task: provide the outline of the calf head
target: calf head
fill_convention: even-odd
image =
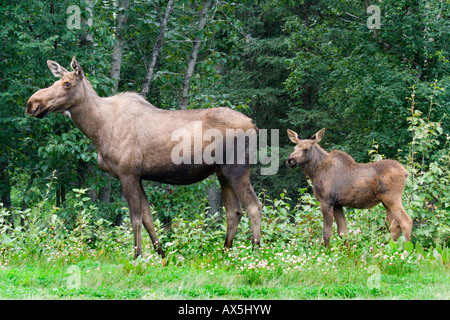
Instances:
[[[56,62],[49,60],[47,62],[48,67],[54,76],[62,78],[49,87],[38,91],[31,96],[28,101],[25,113],[29,116],[36,117],[40,119],[44,118],[49,112],[57,112],[64,113],[69,109],[80,102],[84,95],[82,87],[82,82],[84,77],[84,73],[79,63],[77,62],[75,57],[72,58],[71,66],[74,71],[70,72]]]
[[[291,153],[286,163],[288,167],[293,167],[304,164],[308,162],[312,159],[312,150],[315,145],[316,144],[321,141],[324,135],[325,130],[324,128],[320,130],[309,139],[302,140],[295,131],[288,129],[287,131],[289,138],[292,142],[296,144],[294,148],[294,152]]]

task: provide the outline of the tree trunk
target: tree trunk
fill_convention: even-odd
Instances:
[[[306,80],[302,85],[304,92],[302,96],[303,106],[304,109],[309,110],[312,108],[313,100],[313,88],[310,82]],[[311,28],[310,27],[310,1],[305,1],[303,5],[302,11],[302,15],[303,21],[307,29]],[[303,129],[309,129],[304,126]],[[309,49],[312,50],[312,48]]]
[[[309,30],[310,25],[309,14],[310,7],[310,3],[307,1],[305,1],[303,5],[303,9],[302,12],[303,16],[303,20],[305,24],[305,25]]]
[[[120,210],[116,216],[114,224],[116,226],[120,226],[122,224],[123,220],[123,214]],[[121,198],[122,202],[126,202],[126,199],[123,192],[122,186],[120,185],[119,193]]]
[[[129,0],[119,0],[117,15],[116,36],[116,42],[114,46],[112,57],[111,78],[114,82],[114,95],[117,91],[120,78],[120,73],[122,61],[124,44],[124,31],[125,33],[127,19],[126,12],[129,7]]]
[[[91,164],[80,159],[79,158],[77,170],[78,180],[78,188],[86,188],[86,176],[92,174],[93,168]],[[89,188],[86,193],[93,203],[97,201],[97,193],[95,189],[96,188],[92,189]]]
[[[222,200],[221,191],[220,187],[218,187],[215,183],[210,185],[207,189],[207,193],[209,205],[208,214],[211,218],[216,212],[220,212],[220,210],[223,204]]]
[[[164,17],[160,25],[160,31],[153,49],[150,64],[146,76],[144,80],[143,87],[141,92],[142,96],[146,97],[149,91],[151,80],[152,80],[156,64],[163,41],[169,16],[173,8],[173,0],[169,0],[165,12]]]
[[[65,208],[66,206],[66,194],[65,187],[62,185],[57,189],[56,194],[56,207],[60,208],[63,207]]]
[[[189,98],[190,80],[194,72],[195,67],[200,47],[201,39],[201,32],[204,28],[206,24],[207,16],[208,11],[212,5],[213,0],[206,0],[202,5],[202,9],[200,15],[199,21],[196,30],[200,33],[194,42],[191,53],[189,57],[184,79],[182,90],[182,96],[179,105],[179,109],[186,109],[188,104]]]
[[[98,197],[101,202],[110,204],[109,203],[111,202],[111,181],[112,177],[107,173],[106,172],[102,172],[101,175],[107,179],[107,181],[106,185],[100,188],[99,189],[99,193]]]
[[[23,194],[21,208],[23,212],[27,207],[27,202],[31,192],[30,191],[31,188],[33,184],[35,177],[36,177],[35,172],[32,172],[24,193]]]
[[[127,17],[126,13],[129,7],[129,0],[119,0],[117,13],[116,36],[116,42],[114,46],[112,57],[111,74],[111,78],[114,83],[113,95],[117,93],[120,79],[121,65],[122,65],[124,44],[124,35],[126,28],[127,21]],[[106,178],[107,182],[105,186],[99,188],[99,193],[98,197],[102,202],[106,203],[110,203],[111,193],[111,176],[105,173],[102,173],[102,176]],[[90,194],[91,198],[94,195]]]

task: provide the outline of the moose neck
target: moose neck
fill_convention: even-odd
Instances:
[[[319,145],[315,144],[312,148],[310,156],[310,160],[303,164],[302,167],[304,171],[304,172],[313,182],[315,178],[317,166],[325,159],[328,154],[325,150],[322,149]]]
[[[86,79],[81,83],[83,84],[84,96],[77,105],[76,105],[69,110],[72,118],[76,125],[88,138],[92,140],[97,148],[100,136],[100,133],[104,123],[102,105],[102,98],[97,95],[97,94],[88,81]]]

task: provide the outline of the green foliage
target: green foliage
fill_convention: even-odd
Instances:
[[[196,184],[185,186],[171,186],[164,184],[149,182],[146,187],[149,200],[155,212],[161,220],[173,219],[175,217],[194,218],[197,212],[193,213],[191,209],[197,208],[198,212],[203,212],[207,205],[207,202],[205,198],[206,188],[213,183],[218,183],[217,181],[210,179],[205,180]]]
[[[333,144],[351,152],[357,160],[368,160],[365,151],[374,139],[383,147],[382,152],[389,157],[395,156],[398,149],[410,142],[406,130],[407,102],[404,97],[409,96],[408,87],[416,83],[424,84],[436,79],[446,84],[449,64],[435,58],[444,46],[441,42],[448,37],[443,31],[448,22],[431,17],[449,15],[443,3],[438,1],[408,3],[410,2],[386,1],[381,6],[382,28],[376,34],[365,25],[365,5],[361,2],[354,2],[354,6],[347,7],[347,3],[326,1],[312,2],[314,9],[302,16],[294,16],[287,21],[285,29],[290,35],[288,42],[295,55],[288,62],[290,73],[286,81],[286,88],[295,101],[287,115],[288,121],[301,132],[302,136],[308,137],[322,127],[327,127],[329,139]],[[447,103],[432,116],[436,120],[449,110]],[[421,16],[421,11],[425,11],[426,19]]]
[[[324,147],[343,149],[360,161],[370,160],[366,152],[374,140],[378,143],[379,151],[388,158],[402,157],[411,138],[408,132],[408,100],[413,84],[417,90],[416,109],[428,114],[427,98],[437,89],[428,119],[440,123],[444,134],[448,133],[449,123],[449,97],[448,10],[442,1],[386,1],[381,6],[382,28],[376,33],[366,27],[366,6],[360,1],[334,2],[336,1],[239,1],[231,3],[217,2],[209,14],[194,75],[191,81],[189,108],[231,107],[250,115],[259,128],[280,129],[280,157],[285,160],[292,148],[285,132],[287,128],[295,129],[305,138],[324,126],[328,129]],[[80,0],[69,3],[80,7],[82,16],[80,29],[67,29],[68,2],[51,3],[35,0],[32,6],[20,0],[4,6],[0,10],[2,49],[0,63],[0,105],[2,152],[0,156],[1,179],[0,188],[3,203],[10,193],[18,192],[12,206],[21,206],[21,200],[28,199],[35,189],[44,189],[46,177],[56,168],[59,189],[88,188],[94,193],[110,182],[100,174],[95,163],[96,154],[92,146],[73,125],[71,121],[52,115],[40,122],[24,117],[23,110],[27,99],[33,92],[55,81],[44,62],[52,58],[66,66],[74,54],[82,62],[86,75],[101,96],[110,95],[112,88],[110,74],[112,49],[115,41],[115,1],[101,1],[94,4],[91,27],[86,22],[90,17],[86,2]],[[175,109],[178,105],[183,77],[193,40],[198,36],[196,25],[201,6],[191,1],[177,1],[170,19],[148,99],[159,108]],[[164,10],[164,2],[132,2],[129,10],[119,91],[140,91]],[[261,177],[252,170],[252,179],[258,192],[265,190],[274,198],[283,188],[292,199],[300,195],[296,191],[307,186],[304,179],[300,179],[280,161],[279,175]],[[119,198],[119,187],[117,183],[113,187],[113,198]],[[439,89],[429,87],[433,81]]]
[[[51,115],[39,122],[23,115],[27,99],[37,90],[48,86],[56,80],[46,66],[46,59],[56,60],[66,67],[74,55],[82,64],[86,75],[100,96],[112,94],[111,58],[115,40],[117,1],[96,1],[90,16],[86,0],[54,1],[33,0],[4,3],[0,10],[0,271],[5,273],[10,285],[28,289],[43,279],[57,288],[50,297],[132,298],[141,297],[251,297],[350,298],[397,297],[393,285],[401,274],[411,276],[409,297],[413,297],[426,278],[420,270],[437,270],[432,279],[448,274],[450,237],[450,116],[449,8],[445,1],[386,0],[381,3],[381,30],[367,29],[365,1],[265,1],[215,2],[201,35],[196,28],[201,5],[190,0],[176,1],[170,18],[148,97],[150,102],[162,109],[176,109],[193,40],[201,36],[201,46],[191,86],[189,108],[229,107],[250,115],[259,129],[280,129],[280,167],[277,175],[260,177],[258,167],[252,168],[252,182],[263,203],[262,248],[255,255],[249,245],[251,234],[248,217],[244,215],[238,229],[234,248],[228,252],[221,249],[227,227],[223,211],[211,217],[207,212],[207,188],[218,181],[211,179],[191,186],[171,187],[151,182],[145,184],[160,239],[167,254],[165,262],[153,253],[149,239],[144,235],[144,257],[136,263],[132,261],[133,236],[125,201],[121,198],[119,183],[101,174],[97,166],[95,148],[69,120],[58,115]],[[327,130],[324,148],[347,150],[357,161],[376,161],[383,158],[396,158],[406,166],[409,174],[403,201],[405,209],[414,221],[412,242],[391,242],[383,206],[363,210],[345,209],[350,232],[343,238],[333,233],[331,250],[324,250],[321,243],[322,216],[307,179],[299,170],[288,169],[283,163],[293,149],[285,133],[289,127],[306,139],[324,126]],[[166,5],[159,1],[130,1],[119,91],[140,91]],[[61,282],[72,263],[80,268],[85,280],[81,289],[71,289]],[[82,15],[80,29],[67,28],[68,5],[79,5]],[[26,263],[43,265],[43,270],[34,279],[27,272],[14,271]],[[382,284],[370,289],[366,281],[376,270],[380,268]],[[112,188],[110,200],[97,201],[97,195],[106,185]],[[168,287],[165,292],[143,289],[137,279],[143,279],[152,287]],[[193,271],[200,276],[198,287],[186,283]],[[105,288],[102,284],[126,287],[125,292]],[[239,283],[237,287],[225,287],[222,282]],[[51,274],[50,268],[58,268],[63,274]],[[10,297],[0,286],[0,297]],[[303,287],[292,289],[292,283],[301,283]]]
[[[171,16],[148,97],[149,101],[163,109],[177,109],[186,65],[194,38],[202,36],[201,48],[191,85],[189,108],[209,108],[226,106],[248,114],[259,128],[280,130],[280,167],[277,176],[260,176],[257,166],[251,170],[253,184],[263,203],[263,246],[258,256],[251,256],[249,247],[250,231],[248,217],[244,215],[236,237],[236,248],[227,253],[221,249],[226,230],[223,211],[213,217],[207,214],[206,189],[218,181],[210,179],[195,185],[173,188],[153,182],[145,184],[159,236],[168,254],[166,265],[180,267],[193,264],[209,274],[217,266],[225,271],[238,270],[244,284],[252,289],[239,289],[240,298],[255,294],[252,287],[262,285],[266,276],[285,277],[286,283],[303,277],[293,269],[326,282],[302,292],[302,297],[353,297],[370,292],[355,279],[355,287],[330,286],[340,279],[332,272],[377,265],[387,274],[412,272],[423,265],[448,267],[450,234],[449,121],[450,104],[449,11],[444,1],[424,1],[388,0],[380,3],[382,26],[377,32],[366,27],[366,3],[359,1],[255,1],[215,2],[201,36],[196,27],[201,6],[196,1],[177,1]],[[102,175],[97,167],[94,147],[70,121],[58,115],[51,115],[39,122],[24,115],[24,109],[30,94],[55,82],[45,63],[48,58],[67,66],[73,55],[82,63],[86,75],[100,96],[112,94],[111,57],[116,38],[116,1],[95,1],[91,27],[86,22],[90,17],[86,1],[12,1],[0,7],[0,137],[1,141],[0,166],[0,253],[0,259],[44,259],[50,264],[82,263],[90,257],[107,260],[109,254],[119,258],[123,271],[143,276],[152,262],[160,266],[164,262],[150,253],[151,245],[145,237],[147,255],[136,267],[131,262],[133,239],[125,201],[121,199],[119,183]],[[309,137],[322,127],[328,128],[323,147],[347,151],[358,161],[374,161],[384,158],[396,158],[406,165],[409,174],[404,200],[405,209],[414,221],[412,243],[390,242],[384,208],[379,206],[369,210],[345,210],[351,231],[345,238],[332,237],[333,248],[325,252],[321,246],[322,219],[318,204],[304,174],[285,166],[284,161],[293,149],[285,133],[287,128],[295,129],[303,139]],[[140,91],[164,11],[164,2],[132,2],[129,9],[119,91]],[[67,29],[68,5],[79,5],[82,15],[80,29]],[[186,295],[229,294],[223,287],[213,285],[200,291],[186,289]],[[100,203],[96,195],[107,185],[111,186],[111,199]],[[386,289],[382,287],[369,294],[382,295]],[[89,292],[85,295],[109,296],[104,292]],[[60,296],[71,297],[72,291],[59,291]]]
[[[224,227],[217,227],[217,217],[200,217],[190,221],[180,218],[174,220],[175,236],[163,244],[168,255],[164,261],[152,252],[149,240],[145,237],[145,255],[133,263],[132,236],[130,222],[127,218],[121,227],[113,227],[101,220],[92,221],[92,215],[97,209],[86,204],[87,199],[83,199],[85,190],[73,190],[78,195],[73,206],[79,215],[73,230],[68,230],[55,213],[46,225],[28,215],[24,227],[9,228],[4,225],[10,213],[6,208],[0,208],[0,244],[0,297],[16,298],[33,294],[39,296],[45,293],[46,285],[50,288],[44,297],[62,298],[129,299],[147,296],[151,298],[188,297],[293,298],[371,298],[390,297],[413,298],[418,296],[432,298],[442,297],[445,292],[418,292],[436,283],[427,277],[432,277],[444,287],[448,285],[448,268],[450,261],[450,251],[448,247],[439,245],[424,248],[420,243],[384,241],[382,235],[386,229],[371,235],[353,225],[364,226],[364,219],[353,216],[349,219],[350,227],[348,235],[343,239],[335,238],[331,249],[326,251],[317,239],[312,240],[311,233],[305,235],[302,229],[320,231],[320,224],[309,220],[315,213],[302,219],[304,212],[290,209],[283,195],[264,207],[267,223],[266,228],[273,225],[273,220],[278,220],[276,235],[266,234],[261,248],[255,253],[249,244],[248,219],[243,219],[234,247],[230,250],[224,250],[222,246]],[[305,208],[316,205],[309,195],[304,194]],[[400,281],[409,284],[399,292],[396,284]],[[369,283],[371,275],[378,276],[378,285]],[[71,277],[79,277],[78,282],[70,282]],[[92,235],[97,236],[97,241],[92,241]],[[157,219],[156,226],[161,227]]]
[[[416,236],[429,243],[440,242],[448,243],[450,238],[450,218],[449,214],[450,186],[449,168],[450,164],[450,137],[448,133],[444,133],[441,122],[431,121],[430,117],[431,111],[434,106],[433,99],[435,91],[430,99],[428,117],[424,118],[422,112],[415,109],[415,91],[411,97],[411,117],[408,117],[409,126],[408,130],[412,132],[413,137],[410,146],[408,158],[410,177],[405,191],[409,204],[407,212],[415,221],[417,229]],[[440,89],[435,82],[433,85],[435,89]]]

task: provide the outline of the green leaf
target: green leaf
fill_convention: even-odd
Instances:
[[[412,252],[414,250],[414,246],[412,242],[409,241],[405,243],[405,250],[408,252]]]
[[[397,245],[393,240],[390,240],[389,244],[388,244],[391,249],[396,250],[398,246]]]
[[[421,242],[416,242],[415,248],[416,252],[422,254],[422,255],[424,254],[424,250],[421,244],[419,243]]]

